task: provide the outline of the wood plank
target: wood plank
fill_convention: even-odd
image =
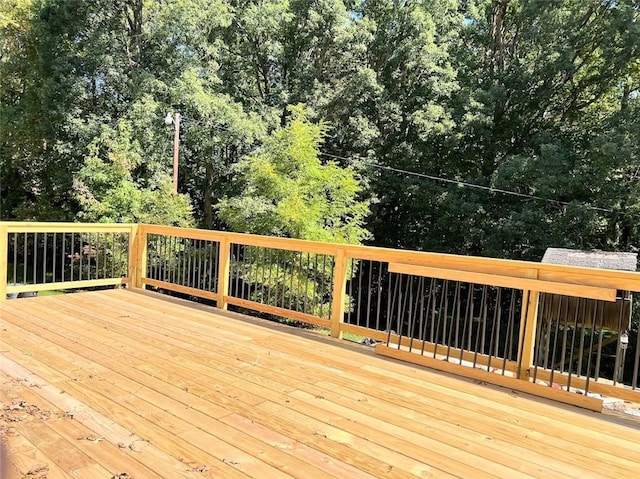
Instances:
[[[154,362],[156,362],[155,358],[154,357]],[[281,397],[278,399],[283,399]],[[359,441],[362,439],[357,439]],[[368,459],[371,460],[372,460],[372,458]]]
[[[104,396],[87,387],[86,382],[79,382],[69,377],[64,384],[65,391],[71,394],[100,414],[114,419],[123,426],[135,431],[140,438],[132,442],[130,437],[126,444],[135,443],[135,450],[146,451],[151,448],[158,448],[162,454],[176,463],[176,467],[166,467],[166,459],[162,468],[165,476],[170,474],[170,477],[193,477],[198,476],[194,468],[205,464],[210,468],[203,473],[207,477],[234,478],[247,477],[238,471],[236,472],[228,465],[215,460],[208,453],[164,430],[162,426],[146,421],[138,415],[144,412],[139,411],[135,414],[131,414],[127,409],[118,404],[117,397]],[[48,366],[32,358],[25,358],[31,366],[46,374]],[[60,364],[61,369],[64,358],[46,354],[48,364]],[[152,444],[147,438],[153,438]]]
[[[256,356],[252,357],[252,359],[256,358],[254,357]],[[304,347],[308,349],[306,346]],[[299,357],[299,356],[298,355],[298,357]]]
[[[236,428],[247,432],[263,441],[285,450],[290,451],[297,456],[301,458],[306,462],[316,467],[325,471],[333,477],[342,478],[354,478],[371,479],[375,477],[340,461],[326,454],[320,452],[302,443],[270,429],[240,415],[234,413],[220,419],[221,421]]]
[[[596,393],[609,397],[621,399],[635,403],[640,403],[640,390],[634,390],[619,384],[615,385],[608,383],[589,379],[589,392]],[[536,380],[551,382],[551,371],[540,368],[538,368],[536,372],[531,374],[532,378],[535,374]],[[569,379],[568,374],[555,371],[553,375],[553,383],[565,386],[569,383]],[[571,375],[571,388],[586,389],[587,380],[583,377],[578,377]]]
[[[120,223],[80,223],[58,222],[0,222],[0,225],[6,226],[9,233],[65,233],[63,232],[74,233],[130,233],[134,224]]]
[[[386,357],[414,363],[424,366],[485,382],[533,395],[552,399],[563,403],[581,407],[598,412],[602,411],[603,405],[602,400],[559,390],[549,387],[485,371],[467,367],[405,351],[379,344],[375,348],[376,353]]]
[[[305,468],[300,464],[296,464],[295,470],[305,473],[305,477],[322,477],[322,473],[318,471],[314,470],[314,472],[305,471]],[[121,404],[128,404],[129,399],[121,395],[115,398]],[[218,426],[212,425],[207,429],[212,430],[218,430],[222,429],[218,423]],[[250,442],[250,438],[245,438],[241,441],[236,441],[240,444],[246,444]],[[154,408],[150,405],[143,406],[143,410],[148,411]],[[202,418],[198,418],[198,424],[207,424]],[[162,406],[173,410],[177,409],[166,404]],[[105,380],[105,375],[101,373],[101,381]],[[110,385],[108,390],[113,390],[115,386]],[[228,431],[226,432],[222,432],[227,436],[231,433]],[[183,437],[183,433],[178,433],[179,437]],[[200,435],[203,433],[199,433]]]
[[[232,296],[225,296],[224,300],[226,303],[278,316],[324,327],[331,327],[331,321],[327,319],[322,318],[312,315],[300,312],[278,307],[244,299],[236,298]]]
[[[255,359],[255,356],[252,356],[251,359]],[[308,347],[305,346],[304,348],[308,350]],[[321,357],[318,357],[318,360],[321,360]],[[269,340],[272,342],[275,341],[273,340]],[[276,342],[278,340],[276,339],[275,339]],[[301,352],[298,354],[302,354]],[[295,357],[300,357],[298,356],[297,356]]]
[[[65,479],[73,477],[64,471],[58,466],[33,443],[20,434],[15,434],[1,439],[6,442],[7,447],[9,451],[8,457],[8,461],[12,466],[9,471],[9,479],[24,479],[29,471],[40,470],[46,471],[46,475],[47,479]]]
[[[437,399],[429,400],[433,393],[433,386],[419,388],[421,406],[416,405],[417,410],[432,410],[436,403],[451,404],[455,411],[443,408],[438,417],[447,417],[452,414],[459,415],[462,408],[469,410],[470,420],[474,423],[482,423],[485,418],[499,418],[512,426],[513,422],[525,425],[529,428],[534,428],[543,444],[551,440],[552,444],[558,442],[543,436],[550,434],[564,440],[575,441],[578,445],[588,441],[591,455],[599,456],[604,461],[613,456],[599,454],[598,450],[603,449],[609,454],[618,454],[618,446],[631,451],[628,447],[629,443],[611,436],[616,428],[599,421],[601,427],[597,434],[569,423],[565,429],[558,428],[558,423],[553,421],[539,420],[545,409],[544,405],[518,398],[514,399],[513,394],[502,393],[472,384],[468,386],[470,392],[464,395],[465,399],[461,400],[457,391],[460,380],[443,378],[453,384],[453,388],[444,390],[446,395],[438,394]],[[356,383],[361,387],[363,392],[371,390],[376,391],[380,388],[385,388],[390,379],[388,375],[368,376],[361,371],[357,374],[349,374],[333,375],[332,381],[338,381],[353,388]],[[476,398],[475,391],[481,392],[483,396],[490,397],[492,401],[501,401],[495,396],[496,392],[509,399],[514,406],[492,406],[493,403],[483,398]],[[602,445],[603,437],[611,437],[611,442],[618,442],[617,446]],[[403,390],[398,405],[405,404],[407,400]],[[485,430],[495,430],[500,424],[491,423]],[[521,436],[532,438],[531,429],[527,429]],[[529,441],[529,446],[535,450],[539,447]],[[413,395],[411,400],[415,403],[417,396]],[[586,450],[580,445],[578,452]],[[531,409],[541,409],[533,414]],[[568,418],[558,416],[566,422]],[[418,381],[421,385],[429,383]],[[628,430],[624,436],[629,438]],[[376,385],[376,389],[372,389],[372,385]],[[583,457],[581,461],[588,460]],[[438,380],[443,377],[438,375]],[[508,414],[512,414],[513,420]]]
[[[482,397],[475,400],[478,404],[491,404],[495,401],[507,402],[511,406],[519,407],[521,411],[517,415],[532,409],[539,415],[543,417],[553,412],[553,417],[566,420],[566,414],[551,403],[547,404],[530,401],[522,402],[522,399],[513,399],[510,394],[501,393],[500,389],[494,390],[480,387],[462,381],[426,371],[419,371],[428,375],[428,381],[436,380],[455,390],[462,388],[475,395],[480,393]],[[380,375],[368,377],[362,370],[350,376],[348,372],[342,372],[338,377],[342,378],[348,376],[350,381],[356,381],[360,380],[365,384],[382,384],[388,380],[388,376]],[[605,434],[611,426],[604,422],[594,420],[592,424],[599,425],[598,434]],[[540,422],[540,431],[548,430],[552,422]],[[370,369],[372,361],[361,361],[362,369]],[[499,407],[487,414],[499,414],[501,408]],[[326,355],[321,352],[317,354],[318,360]],[[423,394],[427,394],[429,389],[422,388]],[[376,364],[388,366],[388,361]],[[405,366],[400,364],[401,370],[407,370]],[[577,428],[572,433],[579,432],[581,428]],[[470,403],[467,407],[478,407]],[[308,351],[306,345],[303,350]],[[296,354],[295,349],[291,354]],[[469,399],[475,399],[469,395]],[[314,354],[309,351],[309,355]],[[414,368],[413,372],[418,372]]]
[[[173,227],[148,225],[143,225],[148,233],[188,238],[218,241],[226,240],[230,243],[293,251],[314,253],[319,254],[335,255],[337,251],[342,245],[289,238],[281,238],[249,234]]]
[[[399,263],[389,263],[389,272],[419,276],[494,286],[542,292],[609,301],[616,301],[616,289],[546,281],[542,281],[537,279],[523,278],[502,275],[463,271],[432,267],[411,265]]]
[[[248,406],[245,407],[240,409],[242,412],[247,413],[247,411],[251,411],[255,408]],[[96,400],[95,401],[95,406],[97,407],[98,404],[100,404],[100,401]],[[75,385],[78,383],[72,383],[74,388],[78,386]],[[240,407],[236,402],[236,407]],[[309,477],[307,476],[301,476],[304,477]],[[372,460],[371,458],[368,460]],[[78,392],[75,393],[79,393],[79,390]]]
[[[334,426],[349,417],[348,421],[358,425],[367,426],[395,437],[404,439],[437,455],[441,459],[440,467],[449,472],[464,477],[476,476],[475,468],[500,477],[512,477],[516,474],[520,477],[556,478],[565,477],[585,477],[576,475],[570,475],[550,470],[548,460],[544,468],[531,463],[532,451],[522,449],[527,455],[515,455],[513,450],[508,453],[501,451],[501,447],[509,448],[509,443],[484,445],[489,442],[484,438],[478,437],[477,441],[471,442],[467,434],[466,440],[451,434],[451,427],[435,432],[431,423],[420,424],[414,428],[415,420],[402,421],[394,409],[384,412],[371,410],[368,406],[368,398],[360,397],[360,401],[344,401],[340,394],[330,393],[325,388],[317,387],[304,387],[305,391],[295,391],[292,395],[298,399],[313,403],[330,414],[340,413],[343,419],[333,422]],[[457,465],[466,465],[471,468],[461,467],[457,469],[450,466],[452,461]],[[565,467],[565,472],[576,468]],[[539,458],[540,463],[547,458]],[[433,465],[433,458],[429,461]]]
[[[157,280],[145,277],[141,280],[143,285],[147,285],[185,294],[207,299],[218,301],[220,300],[220,295],[213,292],[181,285],[164,281]]]
[[[52,430],[59,434],[61,438],[73,443],[94,461],[115,474],[125,472],[135,477],[142,477],[152,479],[163,477],[142,464],[138,459],[141,453],[133,452],[128,446],[136,443],[128,443],[114,444],[108,440],[92,441],[91,437],[102,438],[97,432],[89,429],[71,415],[47,401],[33,391],[38,388],[28,388],[22,383],[12,380],[11,389],[13,401],[25,401],[30,405],[34,405],[41,410],[50,411],[55,420],[51,422],[46,421],[42,423],[46,425]]]
[[[93,280],[83,280],[59,282],[32,284],[24,284],[7,286],[6,293],[38,292],[54,290],[69,289],[88,288],[93,287],[122,285],[128,282],[129,278],[120,277],[118,278],[109,278]]]
[[[583,284],[588,285],[601,286],[598,282],[594,284],[593,278],[606,278],[606,284],[601,285],[610,288],[633,291],[640,291],[640,273],[634,272],[561,265],[523,261],[458,255],[439,253],[408,251],[375,247],[349,245],[344,247],[348,258],[400,263],[480,273],[495,274],[525,278],[530,278],[533,271],[538,278],[552,279],[559,282],[578,282],[590,275],[592,279],[586,280]]]
[[[40,396],[68,415],[72,416],[74,420],[91,430],[99,437],[103,437],[112,444],[124,444],[128,446],[136,444],[135,450],[139,460],[152,469],[158,468],[166,473],[170,472],[173,477],[187,479],[195,476],[187,472],[179,461],[158,450],[155,445],[151,445],[143,439],[86,404],[38,376],[32,373],[24,367],[9,358],[7,352],[13,348],[0,340],[0,344],[4,351],[0,365],[0,372],[19,381],[23,381],[27,384],[33,384]],[[30,358],[31,362],[25,361],[34,369],[34,364],[38,365],[38,369],[49,371],[49,369]],[[29,352],[22,351],[22,362],[29,357]],[[64,376],[65,386],[68,385],[69,378]]]
[[[505,371],[515,372],[517,368],[517,362],[512,360],[503,361],[503,358],[481,354],[477,354],[467,350],[462,350],[458,348],[450,347],[440,344],[436,345],[432,343],[410,338],[406,336],[401,337],[396,334],[392,334],[382,331],[378,331],[350,324],[344,323],[340,326],[342,331],[374,339],[377,341],[386,342],[389,340],[389,344],[400,344],[404,347],[423,350],[424,352],[433,354],[435,349],[437,355],[444,357],[448,357],[469,362],[476,363],[477,365],[495,368],[502,370],[504,364]]]
[[[375,411],[375,417],[417,434],[428,435],[474,454],[513,468],[526,468],[532,476],[553,477],[559,474],[563,477],[585,477],[595,472],[603,477],[609,475],[610,465],[589,457],[567,454],[566,444],[549,438],[535,442],[527,437],[531,430],[523,428],[506,428],[493,418],[485,422],[484,417],[477,413],[458,413],[452,422],[451,411],[434,405],[435,401],[425,398],[428,404],[418,408],[416,404],[371,390],[352,383],[341,384],[337,382],[323,381],[302,389],[317,398],[327,400],[361,412]],[[561,460],[556,456],[559,449],[565,451]]]
[[[326,338],[314,338],[303,330],[288,334],[286,327],[249,319],[237,320],[238,314],[215,315],[212,307],[190,307],[185,301],[157,299],[153,293],[116,290],[10,302],[0,305],[0,328],[7,328],[0,339],[0,348],[9,358],[68,386],[68,392],[111,416],[112,410],[125,420],[140,421],[144,437],[167,437],[173,430],[185,444],[195,444],[201,436],[182,424],[196,423],[222,437],[210,444],[215,448],[221,438],[255,458],[266,447],[272,466],[294,477],[315,477],[301,472],[328,462],[327,477],[360,477],[355,471],[374,477],[409,477],[421,473],[447,477],[447,446],[456,449],[450,456],[462,459],[456,469],[461,476],[472,477],[489,472],[480,465],[487,464],[494,477],[505,477],[506,469],[535,477],[549,476],[607,477],[633,474],[640,465],[640,431],[540,401],[374,356],[366,348],[348,346]],[[206,411],[217,403],[226,414],[214,419]],[[148,424],[162,420],[169,429],[153,430]],[[428,446],[441,437],[433,455]],[[474,470],[474,457],[480,458]]]

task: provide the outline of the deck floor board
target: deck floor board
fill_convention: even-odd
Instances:
[[[5,439],[9,447],[11,466],[23,475],[41,462],[49,467],[49,477],[110,477],[120,471],[136,477],[306,478],[501,477],[624,477],[640,469],[640,431],[637,424],[519,394],[375,356],[364,347],[352,346],[306,332],[142,291],[109,290],[7,301],[0,304],[0,401],[5,408],[19,399],[54,412],[55,420],[31,417],[14,425],[0,420],[0,430],[12,429]],[[71,399],[96,416],[89,421],[71,420],[65,417],[64,399]],[[46,384],[45,388],[18,380],[24,367]],[[127,431],[142,442],[130,449],[117,439]],[[86,437],[101,437],[98,442],[77,439]],[[51,393],[56,387],[60,389],[60,400]],[[119,433],[108,434],[111,423]]]

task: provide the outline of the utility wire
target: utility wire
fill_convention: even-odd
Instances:
[[[572,204],[568,202],[544,197],[486,186],[437,176],[420,173],[373,163],[367,165],[375,168],[399,173],[445,183],[452,184],[459,186],[508,195],[529,199],[534,199],[564,206],[571,206]],[[355,158],[365,161],[369,159],[357,156],[350,158],[334,155],[327,153],[321,152],[320,155],[332,158],[350,161]],[[592,210],[609,213],[618,213],[612,209],[593,206],[581,203],[580,206]],[[633,215],[639,217],[640,215]]]

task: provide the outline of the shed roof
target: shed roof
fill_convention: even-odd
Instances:
[[[624,252],[607,252],[596,250],[577,250],[561,248],[548,248],[545,253],[542,259],[542,263],[546,263],[606,269],[629,271],[637,271],[637,254]]]

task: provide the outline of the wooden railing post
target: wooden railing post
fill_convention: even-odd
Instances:
[[[8,226],[0,224],[0,301],[5,301],[7,297],[7,291],[6,293],[7,286],[8,264]]]
[[[138,283],[138,269],[139,265],[138,260],[138,230],[139,226],[135,224],[131,226],[129,234],[128,268],[129,286],[132,287],[137,287]]]
[[[231,244],[228,238],[224,238],[219,241],[219,251],[218,272],[217,293],[220,299],[217,302],[217,307],[224,310],[228,309],[228,304],[225,297],[228,296],[229,290],[229,278],[230,266]]]
[[[533,365],[535,348],[538,312],[539,307],[540,293],[536,291],[523,290],[523,295],[518,357],[518,363],[517,378],[524,380],[529,381],[530,377],[530,370]]]
[[[147,273],[147,265],[148,247],[147,234],[144,225],[138,225],[136,234],[137,238],[137,248],[136,252],[137,258],[137,272],[136,287],[141,288],[145,288],[144,279]]]
[[[345,293],[347,278],[346,272],[348,261],[344,249],[340,248],[335,256],[334,271],[333,277],[334,279],[332,299],[331,330],[331,336],[335,338],[342,338],[342,330],[341,326],[344,320],[345,306]]]

